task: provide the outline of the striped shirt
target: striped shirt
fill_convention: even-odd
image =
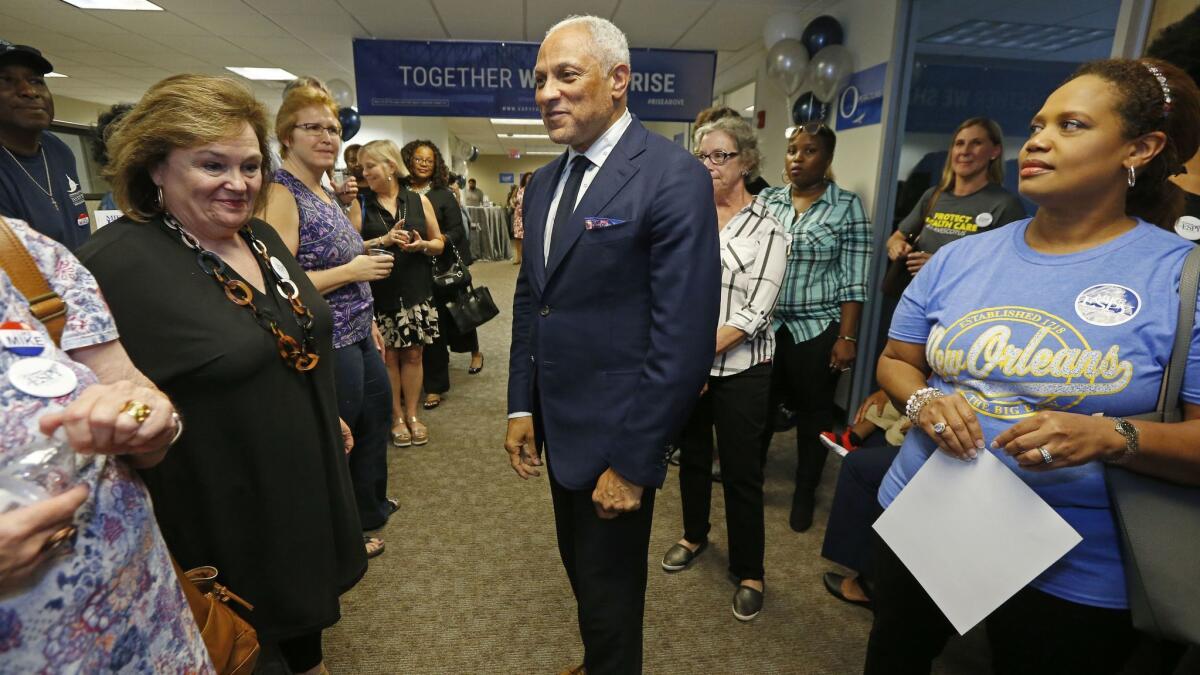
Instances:
[[[790,186],[765,188],[759,196],[767,210],[779,220],[791,237],[790,255],[774,317],[774,327],[785,326],[796,343],[813,339],[829,327],[830,323],[840,321],[840,307],[843,302],[865,302],[868,268],[872,245],[872,229],[857,195],[831,182],[825,192],[803,214],[797,214],[792,203]]]
[[[779,221],[767,212],[762,202],[753,201],[732,217],[720,232],[720,254],[722,270],[720,323],[740,330],[748,336],[742,343],[716,356],[709,375],[717,377],[736,374],[773,358],[775,341],[771,320],[787,263],[788,236]]]

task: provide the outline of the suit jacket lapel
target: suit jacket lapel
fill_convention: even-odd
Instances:
[[[547,276],[544,250],[546,223],[549,217],[549,206],[566,160],[567,153],[565,152],[551,163],[552,170],[549,174],[550,178],[542,184],[531,200],[527,202],[531,208],[526,214],[524,221],[526,227],[524,245],[525,256],[529,259],[539,293],[544,287]]]
[[[640,165],[635,159],[644,150],[647,131],[635,117],[593,180],[566,224],[555,224],[554,238],[566,237],[559,246],[552,249],[545,271],[545,280],[549,280],[567,254],[583,233],[585,217],[600,215],[602,210],[638,171]]]

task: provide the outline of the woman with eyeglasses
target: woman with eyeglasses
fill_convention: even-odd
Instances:
[[[351,429],[354,443],[348,462],[363,531],[381,529],[399,504],[386,496],[387,478],[386,451],[392,411],[389,381],[382,356],[382,339],[373,319],[373,299],[369,283],[389,276],[395,259],[390,253],[366,249],[362,238],[340,206],[335,195],[321,184],[322,175],[336,163],[341,139],[336,105],[327,93],[312,87],[298,87],[289,92],[277,114],[275,131],[281,147],[282,162],[267,193],[262,219],[273,226],[334,312],[333,356],[339,416]],[[379,538],[363,536],[368,558],[383,553],[383,542]]]
[[[762,609],[764,589],[763,467],[758,452],[758,441],[767,423],[772,358],[776,347],[770,321],[787,262],[787,236],[781,224],[746,190],[746,178],[757,175],[760,156],[754,131],[740,118],[720,118],[698,129],[696,154],[712,177],[719,232],[722,281],[720,325],[716,327],[716,354],[703,392],[680,437],[680,487],[684,519],[684,536],[665,553],[661,565],[667,573],[685,569],[707,548],[712,484],[713,434],[715,430],[722,471],[729,549],[729,572],[739,583],[732,602],[733,615],[742,622],[754,619]]]
[[[791,246],[783,284],[775,311],[776,351],[773,370],[770,411],[782,404],[796,412],[797,467],[789,524],[795,532],[806,532],[812,524],[816,490],[828,452],[818,438],[821,431],[832,427],[834,389],[841,373],[849,370],[855,361],[857,336],[871,251],[872,230],[858,195],[837,185],[829,175],[837,140],[833,131],[821,122],[810,122],[790,130],[786,153],[786,186],[765,188],[759,196],[768,212],[779,219],[791,236]],[[764,462],[774,431],[769,424],[762,436],[761,454]]]

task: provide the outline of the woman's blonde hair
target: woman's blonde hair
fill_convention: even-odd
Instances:
[[[280,146],[280,156],[286,158],[290,152],[285,139],[289,141],[292,132],[296,126],[299,113],[303,110],[310,107],[321,107],[327,109],[336,121],[338,117],[338,108],[328,92],[314,86],[298,86],[288,91],[276,116],[275,129],[276,136]],[[336,125],[340,135],[341,128],[340,120]],[[341,139],[339,135],[335,142],[340,145]]]
[[[410,174],[403,160],[400,148],[392,140],[376,140],[367,143],[359,150],[358,161],[361,166],[364,162],[364,156],[369,156],[378,162],[385,162],[393,166],[392,174],[398,181],[408,178]]]
[[[262,160],[263,187],[255,197],[255,207],[260,204],[272,172],[268,139],[268,115],[265,108],[246,87],[229,78],[202,75],[184,74],[167,78],[152,86],[135,106],[108,133],[107,148],[110,162],[103,171],[112,188],[114,199],[121,210],[132,219],[144,222],[164,212],[151,173],[173,150],[199,147],[237,136],[248,123],[257,137]]]
[[[696,130],[694,134],[695,146],[699,146],[705,136],[715,131],[724,132],[733,139],[735,146],[748,177],[752,179],[758,177],[761,157],[757,144],[757,138],[752,128],[738,115],[737,117],[721,117],[705,123]]]
[[[956,175],[953,170],[953,161],[954,145],[959,133],[966,129],[976,126],[981,127],[986,133],[989,139],[1000,151],[996,158],[989,161],[987,169],[988,183],[1002,184],[1004,179],[1003,133],[999,124],[989,118],[983,117],[972,117],[962,122],[955,130],[951,137],[950,146],[938,188],[939,194],[954,187]]]

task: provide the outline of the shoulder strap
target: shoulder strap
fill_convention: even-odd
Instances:
[[[1157,408],[1165,422],[1178,422],[1181,418],[1178,402],[1190,349],[1195,317],[1198,288],[1200,284],[1200,246],[1194,246],[1185,259],[1180,280],[1180,310],[1171,358],[1167,370],[1164,375]]]
[[[56,344],[60,343],[67,311],[66,303],[50,286],[45,277],[38,268],[32,256],[4,219],[0,216],[0,265],[8,275],[14,285],[26,298],[34,315],[45,327]]]

